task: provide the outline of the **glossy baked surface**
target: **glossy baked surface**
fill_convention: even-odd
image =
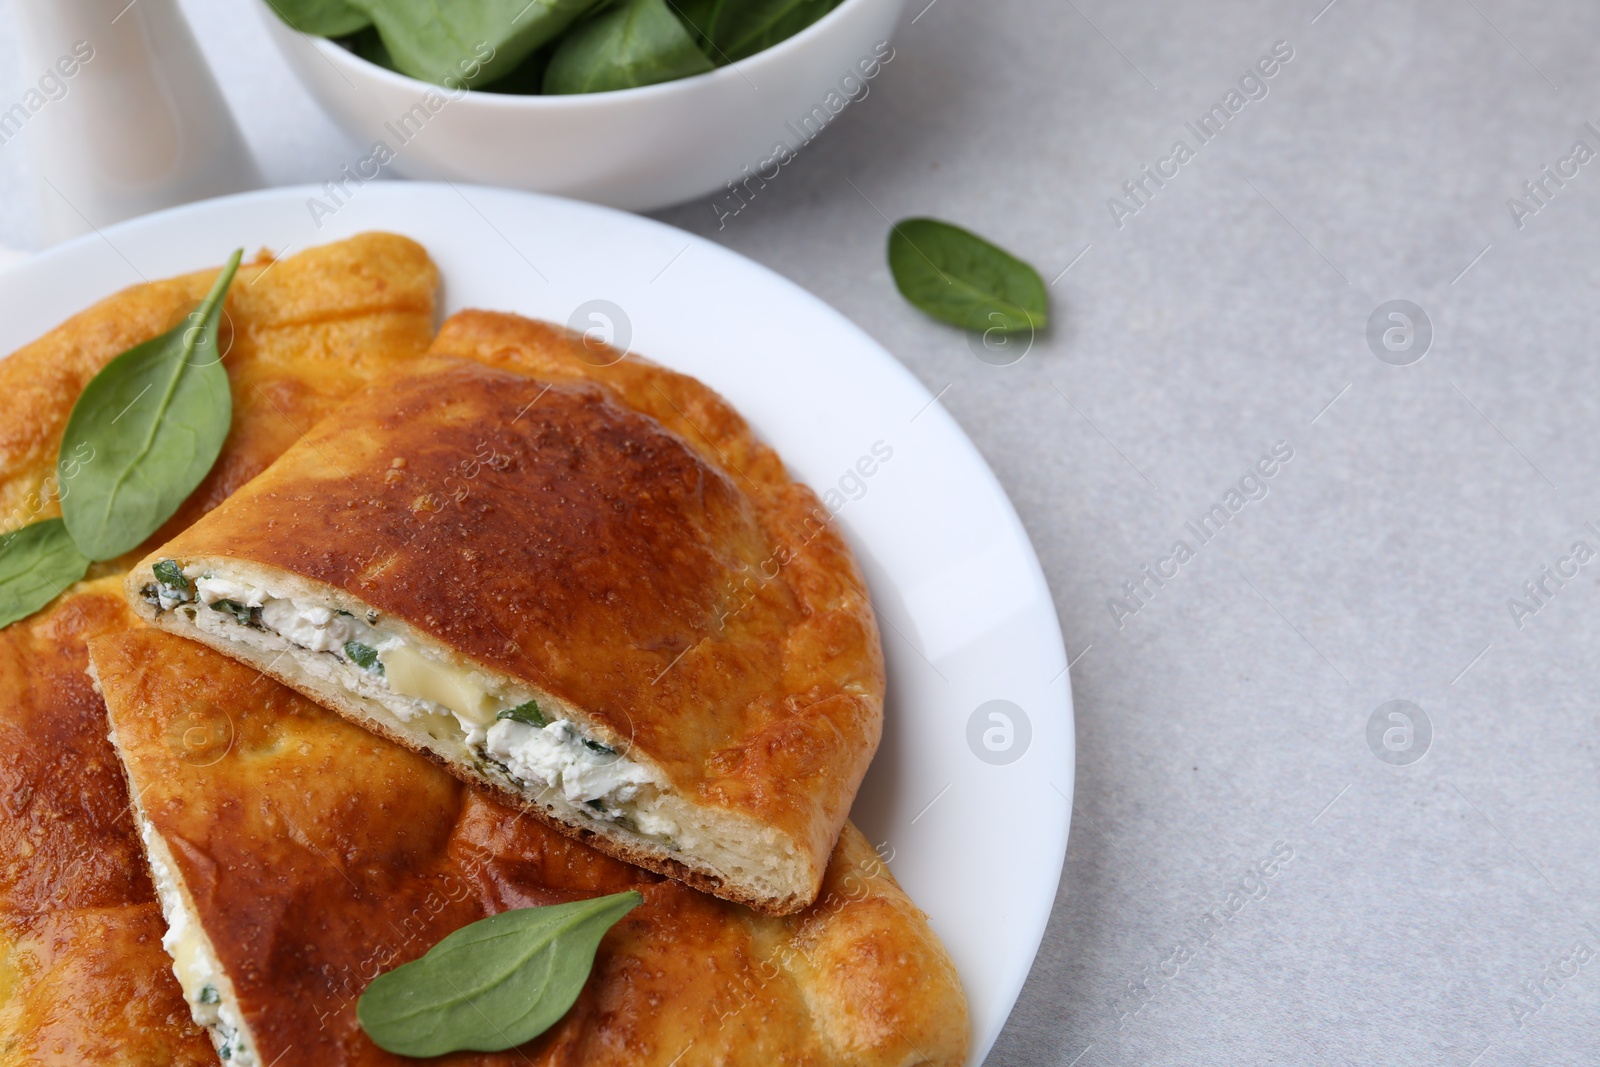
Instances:
[[[134,624],[116,577],[83,583],[39,614],[0,630],[0,1064],[215,1064],[211,1043],[192,1023],[160,940],[164,928],[130,817],[124,774],[108,742],[104,705],[87,675],[86,639]],[[357,387],[424,350],[431,336],[436,272],[423,249],[405,238],[372,233],[276,261],[262,260],[242,267],[226,301],[222,345],[233,391],[235,421],[220,458],[207,479],[152,543],[169,536],[271,463],[305,429]],[[199,302],[216,276],[211,270],[124,289],[0,362],[0,531],[60,514],[52,487],[60,435],[83,384],[120,352],[173,326]],[[126,561],[97,565],[91,575],[117,575]]]
[[[192,1022],[162,944],[163,923],[130,813],[123,770],[108,739],[104,706],[88,678],[85,640],[137,624],[121,595],[120,580],[110,578],[88,583],[44,612],[0,630],[0,936],[0,1065],[45,1064],[215,1064],[211,1043]]]
[[[864,1067],[960,1064],[968,1047],[965,1002],[952,965],[925,922],[858,831],[846,825],[815,906],[785,919],[763,916],[604,856],[461,784],[416,754],[362,730],[236,661],[160,630],[141,629],[95,641],[93,653],[131,781],[155,830],[166,839],[214,947],[233,981],[262,1060],[279,1066],[406,1063],[371,1044],[355,1021],[355,1000],[375,974],[416,957],[453,928],[503,910],[637,888],[646,899],[603,940],[593,974],[575,1006],[552,1030],[519,1049],[499,1054],[461,1054],[437,1062],[571,1065]],[[198,754],[183,741],[198,722],[207,736],[228,739]]]
[[[877,627],[859,573],[829,514],[717,395],[698,382],[631,356],[611,365],[567,332],[511,315],[464,311],[446,322],[432,351],[449,355],[359,394],[220,508],[146,559],[230,558],[279,569],[335,587],[416,627],[465,657],[578,705],[603,726],[609,743],[645,754],[692,801],[741,813],[792,838],[818,878],[880,737],[884,679]]]

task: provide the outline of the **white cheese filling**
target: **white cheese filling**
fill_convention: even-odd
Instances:
[[[571,805],[591,818],[614,821],[628,815],[639,834],[670,840],[677,827],[656,812],[659,783],[651,771],[588,736],[570,719],[557,719],[542,726],[519,719],[497,717],[519,702],[494,691],[490,678],[432,657],[379,625],[375,612],[366,619],[273,594],[257,586],[207,575],[192,566],[183,573],[193,581],[198,606],[194,620],[201,629],[229,638],[241,626],[276,635],[292,647],[333,655],[343,666],[339,681],[358,695],[380,698],[384,706],[408,723],[423,715],[453,717],[470,749],[502,766],[521,783],[555,789]],[[158,586],[162,606],[170,599],[167,590]]]
[[[158,841],[150,824],[141,819],[141,833],[167,929],[162,938],[162,947],[173,959],[173,969],[196,1023],[215,1032],[220,1039],[218,1046],[220,1059],[238,1067],[256,1067],[257,1061],[253,1051],[243,1040],[243,1023],[234,1006],[221,998],[221,968],[184,906],[177,882],[164,859],[165,849]]]
[[[559,788],[570,803],[625,805],[637,799],[641,786],[654,783],[653,776],[644,768],[595,743],[586,741],[569,720],[558,720],[543,727],[503,718],[487,729],[483,749],[523,781],[540,781],[550,788]]]

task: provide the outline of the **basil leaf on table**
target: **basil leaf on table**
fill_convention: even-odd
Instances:
[[[509,911],[475,922],[446,936],[420,958],[377,977],[358,1000],[357,1015],[362,1029],[384,1050],[401,1055],[425,1058],[458,1050],[501,1051],[533,1039],[560,1019],[576,1000],[592,968],[594,955],[605,932],[644,899],[636,890],[582,901]]]
[[[91,380],[73,407],[60,447],[58,466],[63,523],[80,551],[91,560],[107,560],[134,549],[171,517],[212,468],[229,430],[232,412],[231,391],[216,343],[223,300],[243,254],[236,250],[199,308],[175,329],[118,355]]]
[[[888,260],[897,288],[910,303],[933,317],[971,330],[1013,332],[1045,328],[1048,320],[1047,289],[1034,268],[982,238],[953,225],[929,218],[910,218],[893,225],[888,241]]]
[[[546,94],[564,94],[611,91],[664,82],[713,70],[713,63],[701,52],[689,30],[667,6],[666,0],[621,0],[575,26],[557,47],[546,70],[543,87]]]
[[[362,10],[342,0],[267,0],[269,5],[283,22],[299,32],[318,36],[337,37],[353,34],[370,24],[371,18]]]
[[[61,518],[43,520],[0,536],[0,627],[4,627],[39,610],[86,573],[90,561],[77,549]]]
[[[397,71],[434,84],[471,87],[507,75],[540,46],[560,35],[573,21],[596,6],[596,0],[480,0],[439,3],[434,0],[348,0],[370,16]]]
[[[746,58],[794,35],[820,19],[838,5],[839,0],[718,0],[709,12],[709,29],[697,20],[705,17],[703,4],[691,16],[708,42],[707,52],[720,65]]]

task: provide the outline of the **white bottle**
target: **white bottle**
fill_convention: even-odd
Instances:
[[[46,240],[54,242],[161,208],[259,186],[258,171],[175,0],[13,0],[19,28],[25,93],[20,106],[0,114],[0,136],[15,135],[24,124],[32,144]]]

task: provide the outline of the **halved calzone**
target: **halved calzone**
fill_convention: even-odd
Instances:
[[[434,349],[472,358],[433,358],[359,394],[214,512],[144,560],[129,576],[129,597],[147,619],[250,663],[366,727],[437,758],[463,779],[493,786],[558,827],[608,853],[776,915],[809,906],[880,733],[884,674],[875,622],[852,557],[827,513],[720,399],[699,383],[633,358],[595,369],[582,342],[525,319],[467,314],[447,324]]]

